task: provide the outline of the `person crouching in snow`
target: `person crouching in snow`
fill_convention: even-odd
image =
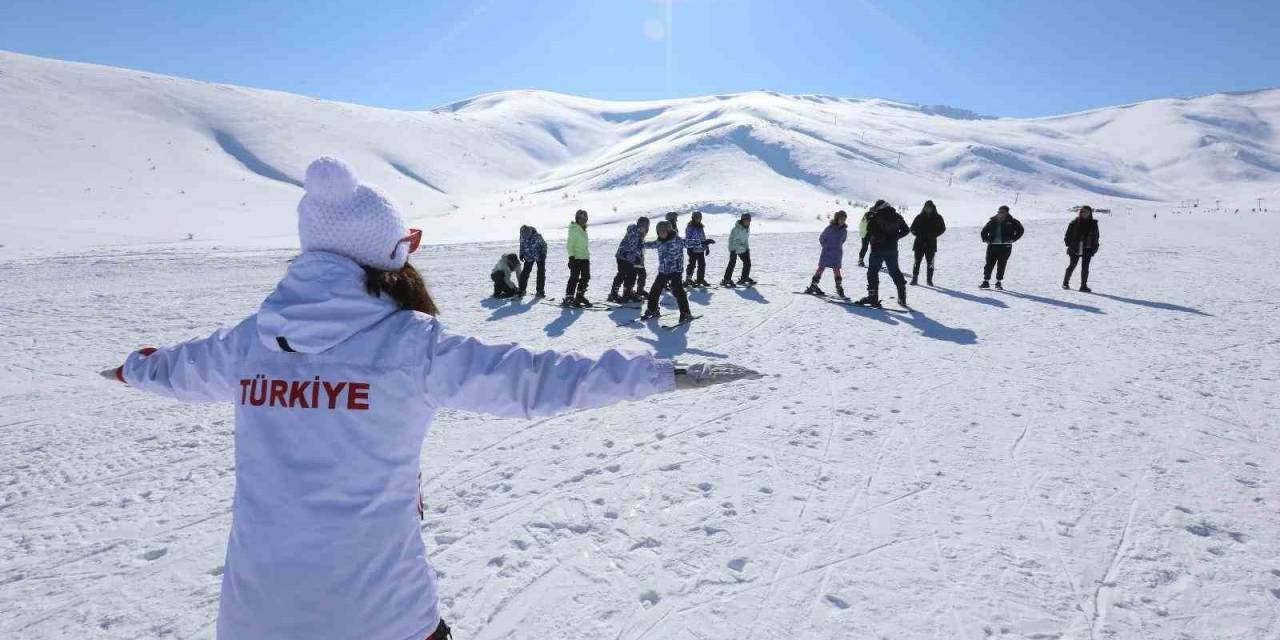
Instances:
[[[547,252],[547,244],[541,235],[534,227],[526,225],[520,228],[519,257],[523,264],[519,277],[519,294],[523,297],[527,292],[527,287],[530,274],[536,264],[537,269],[535,285],[535,298],[545,298],[545,264]]]
[[[825,268],[831,268],[834,276],[836,296],[840,298],[846,298],[842,285],[842,264],[843,246],[847,238],[847,213],[841,209],[834,214],[828,226],[821,234],[819,240],[821,247],[821,252],[818,267],[805,293],[821,296],[826,295],[818,286]]]
[[[646,311],[641,315],[641,320],[646,320],[660,316],[658,307],[661,294],[664,289],[669,288],[676,299],[680,312],[679,322],[683,323],[692,320],[687,297],[681,278],[683,274],[685,243],[674,231],[672,223],[667,220],[662,220],[656,226],[658,240],[644,243],[646,247],[657,249],[659,261],[659,272],[649,292]]]
[[[607,302],[616,303],[637,302],[642,298],[635,289],[638,278],[642,278],[637,271],[643,270],[643,244],[649,228],[649,219],[641,215],[634,224],[628,226],[616,252],[617,270]],[[619,287],[623,287],[623,293],[619,294]],[[643,288],[643,278],[639,284]]]
[[[520,293],[512,280],[513,273],[519,266],[518,256],[514,254],[505,254],[500,259],[491,272],[491,278],[494,289],[492,297],[500,299],[515,297]]]
[[[422,234],[407,228],[393,204],[374,188],[360,184],[344,162],[322,157],[308,167],[298,212],[301,253],[259,309],[234,327],[171,347],[139,350],[102,375],[139,389],[190,402],[232,402],[235,406],[235,488],[217,628],[220,640],[280,638],[390,640],[443,639],[449,632],[440,615],[436,574],[426,559],[417,513],[422,445],[436,410],[457,409],[513,417],[531,417],[637,399],[661,392],[752,376],[752,372],[727,365],[696,364],[683,369],[655,356],[611,350],[594,359],[570,353],[538,352],[513,344],[492,345],[444,330],[434,316],[438,310],[418,271],[408,261]]]

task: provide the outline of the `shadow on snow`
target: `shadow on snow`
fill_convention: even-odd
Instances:
[[[1208,317],[1213,317],[1212,314],[1207,313],[1194,308],[1170,303],[1137,299],[1101,293],[1093,293],[1093,295],[1112,300],[1151,308],[1186,313]]]

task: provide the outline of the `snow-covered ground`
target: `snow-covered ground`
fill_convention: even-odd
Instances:
[[[434,229],[424,240],[433,244],[509,239],[523,223],[562,229],[578,207],[591,211],[598,236],[621,236],[622,224],[639,215],[702,208],[713,231],[727,232],[735,213],[749,211],[771,222],[761,230],[817,230],[823,215],[884,199],[914,210],[932,198],[954,223],[977,224],[1006,203],[1022,218],[1053,217],[1080,203],[1140,214],[1192,199],[1216,208],[1280,207],[1280,90],[1163,99],[1047,118],[986,118],[957,109],[906,104],[889,100],[759,92],[646,102],[610,102],[541,91],[512,91],[480,96],[428,111],[406,112],[338,103],[285,93],[200,82],[123,69],[56,61],[0,51],[0,192],[4,198],[0,258],[71,253],[102,246],[154,248],[195,236],[187,245],[247,248],[295,247],[293,210],[305,166],[319,154],[338,154],[396,199],[413,223]]]
[[[431,246],[419,257],[452,328],[489,338],[588,351],[627,344],[689,359],[726,359],[766,371],[763,380],[531,422],[442,414],[423,447],[428,514],[422,530],[442,579],[444,612],[462,638],[668,639],[831,638],[1280,638],[1280,440],[1278,218],[1272,214],[1102,217],[1102,250],[1094,263],[1093,295],[1061,290],[1063,219],[1031,223],[1011,262],[1007,292],[978,291],[982,250],[974,228],[954,227],[942,240],[936,288],[913,287],[911,315],[845,307],[798,295],[817,259],[814,233],[753,237],[757,289],[697,292],[691,301],[704,318],[675,332],[614,326],[635,312],[580,312],[487,301],[487,271],[504,245]],[[179,405],[100,381],[96,373],[136,346],[204,335],[252,310],[284,271],[287,250],[157,248],[0,262],[0,638],[207,638],[212,635],[233,479],[231,408]],[[611,273],[612,242],[598,242],[591,294],[602,299]],[[550,292],[563,288],[562,247],[552,246]],[[860,290],[861,271],[849,270],[850,293]],[[725,263],[719,250],[709,259],[714,273]]]

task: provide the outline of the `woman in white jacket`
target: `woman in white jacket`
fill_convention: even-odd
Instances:
[[[233,402],[236,407],[235,448],[236,482],[218,622],[219,639],[322,639],[403,640],[440,639],[449,635],[438,610],[436,574],[427,562],[418,524],[420,450],[435,410],[450,408],[504,416],[528,417],[637,399],[683,386],[706,384],[753,375],[729,365],[696,365],[683,369],[649,355],[609,351],[598,358],[485,343],[445,331],[435,319],[436,308],[420,275],[407,260],[422,235],[407,228],[392,203],[373,188],[359,183],[347,165],[333,158],[320,158],[309,166],[298,212],[301,253],[260,309],[234,327],[175,346],[137,351],[105,375],[142,390],[192,402]]]

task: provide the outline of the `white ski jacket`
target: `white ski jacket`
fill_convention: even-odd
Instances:
[[[636,399],[675,388],[672,362],[647,355],[608,351],[598,358],[531,350],[514,345],[492,345],[446,332],[431,316],[399,309],[390,298],[370,296],[363,287],[364,272],[356,263],[331,253],[302,253],[256,314],[207,338],[129,356],[120,374],[136,388],[191,402],[231,401],[236,407],[235,448],[236,481],[217,632],[221,640],[329,639],[420,640],[435,630],[439,619],[435,571],[427,563],[416,510],[421,447],[435,410],[449,408],[506,416],[527,417]]]

